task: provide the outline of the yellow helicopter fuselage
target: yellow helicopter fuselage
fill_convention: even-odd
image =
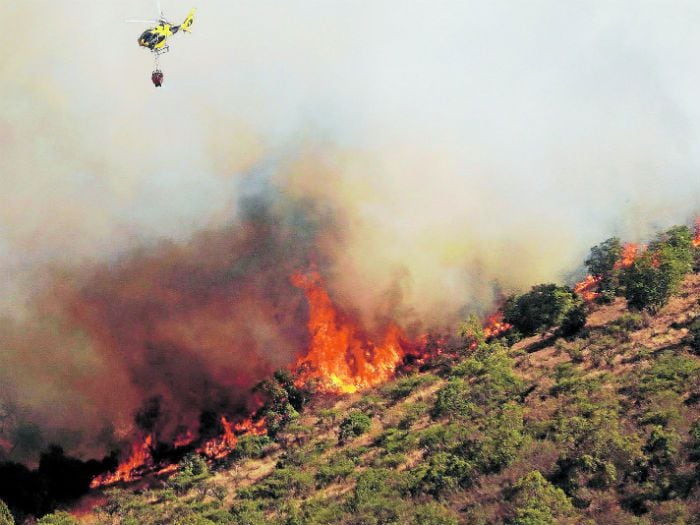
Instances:
[[[193,8],[188,14],[186,18],[181,25],[174,25],[162,19],[157,25],[144,31],[140,36],[138,40],[139,45],[147,48],[153,51],[158,51],[164,49],[167,43],[167,39],[176,33],[181,29],[188,33],[193,22],[195,10]]]
[[[174,26],[176,31],[173,31],[173,26],[168,23],[161,23],[152,28],[148,29],[142,33],[138,40],[140,46],[153,50],[158,50],[165,47],[167,39],[174,34],[179,28],[179,26]]]

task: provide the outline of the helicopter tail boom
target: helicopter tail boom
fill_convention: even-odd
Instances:
[[[191,32],[190,28],[193,22],[196,9],[192,8],[194,9],[191,9],[186,18],[182,23],[179,28],[186,32]]]

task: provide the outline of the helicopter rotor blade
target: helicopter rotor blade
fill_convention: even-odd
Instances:
[[[157,24],[160,22],[157,20],[147,20],[131,19],[127,19],[126,22],[129,23],[142,23],[153,24]]]

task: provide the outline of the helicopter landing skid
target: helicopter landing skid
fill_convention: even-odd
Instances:
[[[160,49],[153,49],[152,52],[156,57],[169,52],[169,45],[168,47],[167,45]]]

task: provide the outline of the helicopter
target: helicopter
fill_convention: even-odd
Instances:
[[[128,20],[128,22],[139,23],[146,23],[155,24],[154,26],[146,30],[139,36],[138,41],[139,46],[144,47],[151,51],[155,59],[155,66],[152,74],[151,79],[155,87],[161,87],[162,85],[164,76],[159,67],[159,56],[169,51],[169,47],[167,42],[168,38],[179,32],[181,30],[189,33],[194,20],[195,8],[191,9],[183,22],[179,25],[174,25],[165,18],[159,2],[158,1],[159,20]]]

